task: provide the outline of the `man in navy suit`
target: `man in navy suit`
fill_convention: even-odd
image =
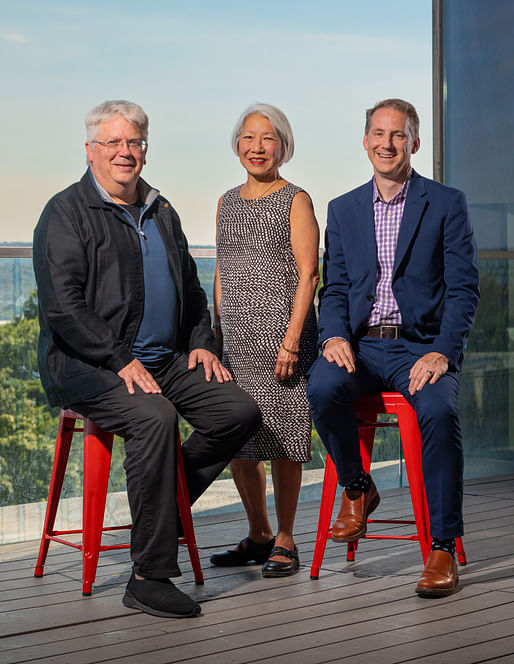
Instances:
[[[479,298],[479,278],[476,248],[463,193],[418,175],[410,166],[411,155],[419,151],[419,118],[413,105],[400,99],[387,99],[367,111],[364,146],[375,172],[370,182],[332,201],[329,205],[324,264],[324,286],[320,294],[319,330],[322,354],[311,368],[308,395],[316,427],[336,466],[340,484],[345,488],[339,513],[333,525],[332,540],[351,543],[366,533],[366,520],[381,500],[371,477],[363,471],[352,401],[366,395],[386,390],[400,391],[415,409],[423,441],[422,460],[431,525],[432,549],[415,591],[420,595],[448,595],[459,585],[455,558],[455,539],[463,534],[462,504],[463,458],[457,405],[459,376],[465,341],[472,327]]]

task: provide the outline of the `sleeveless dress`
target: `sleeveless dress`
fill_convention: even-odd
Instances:
[[[283,188],[262,198],[246,201],[240,197],[240,186],[230,190],[224,195],[218,221],[217,236],[217,254],[221,288],[221,325],[223,336],[223,363],[233,375],[235,382],[255,399],[263,414],[263,424],[255,436],[243,447],[235,458],[257,461],[281,458],[304,462],[310,461],[311,419],[306,394],[306,372],[317,355],[317,327],[314,306],[306,318],[300,344],[298,370],[292,377],[283,381],[275,381],[274,370],[280,345],[286,333],[293,307],[298,280],[298,274],[290,240],[289,214],[293,198],[301,189],[288,182]]]

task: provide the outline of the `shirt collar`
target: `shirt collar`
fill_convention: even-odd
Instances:
[[[138,194],[141,200],[144,201],[144,207],[149,208],[158,196],[160,192],[146,183],[142,178],[138,178],[137,188]],[[100,197],[105,202],[115,204],[111,196],[110,195],[94,176],[90,167],[88,167],[88,173],[92,181],[92,182]]]
[[[400,191],[386,204],[395,204],[405,199],[407,192],[408,187],[412,176],[412,167],[402,185]],[[379,201],[386,203],[383,199],[377,187],[376,182],[375,175],[372,179],[373,187],[373,204]]]

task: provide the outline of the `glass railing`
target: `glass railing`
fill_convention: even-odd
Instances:
[[[40,533],[54,452],[59,409],[49,409],[39,381],[36,357],[36,344],[38,332],[37,303],[30,247],[0,247],[0,543],[38,537]],[[476,326],[470,339],[461,379],[461,412],[465,449],[467,478],[514,473],[514,347],[513,308],[514,260],[499,260],[484,258],[481,262],[482,297]],[[401,456],[401,448],[397,430],[384,428],[376,431],[373,474],[380,488],[401,486],[407,483]],[[115,440],[107,509],[111,523],[124,523],[129,518],[126,502],[122,441]],[[72,522],[80,521],[82,450],[81,439],[78,435],[72,447],[63,493],[63,520],[67,514]],[[326,452],[315,430],[312,440],[312,462],[305,464],[301,500],[313,500],[319,497]],[[195,511],[240,509],[240,503],[227,468],[212,490],[208,501],[195,505]],[[212,286],[214,277],[215,257],[214,248],[192,248],[201,282],[212,306]],[[180,424],[182,440],[186,438],[191,428],[183,420]]]

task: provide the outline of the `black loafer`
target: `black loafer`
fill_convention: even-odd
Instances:
[[[299,568],[299,558],[297,546],[295,546],[294,550],[288,550],[279,546],[275,546],[268,557],[271,558],[276,555],[281,555],[290,558],[292,562],[282,562],[268,559],[262,568],[262,576],[268,578],[292,576],[298,572]]]
[[[262,544],[257,543],[247,537],[240,541],[236,549],[226,551],[222,553],[212,555],[210,559],[211,564],[223,567],[238,566],[242,566],[251,562],[261,564],[267,560],[274,546],[275,538],[272,538],[269,542]]]

